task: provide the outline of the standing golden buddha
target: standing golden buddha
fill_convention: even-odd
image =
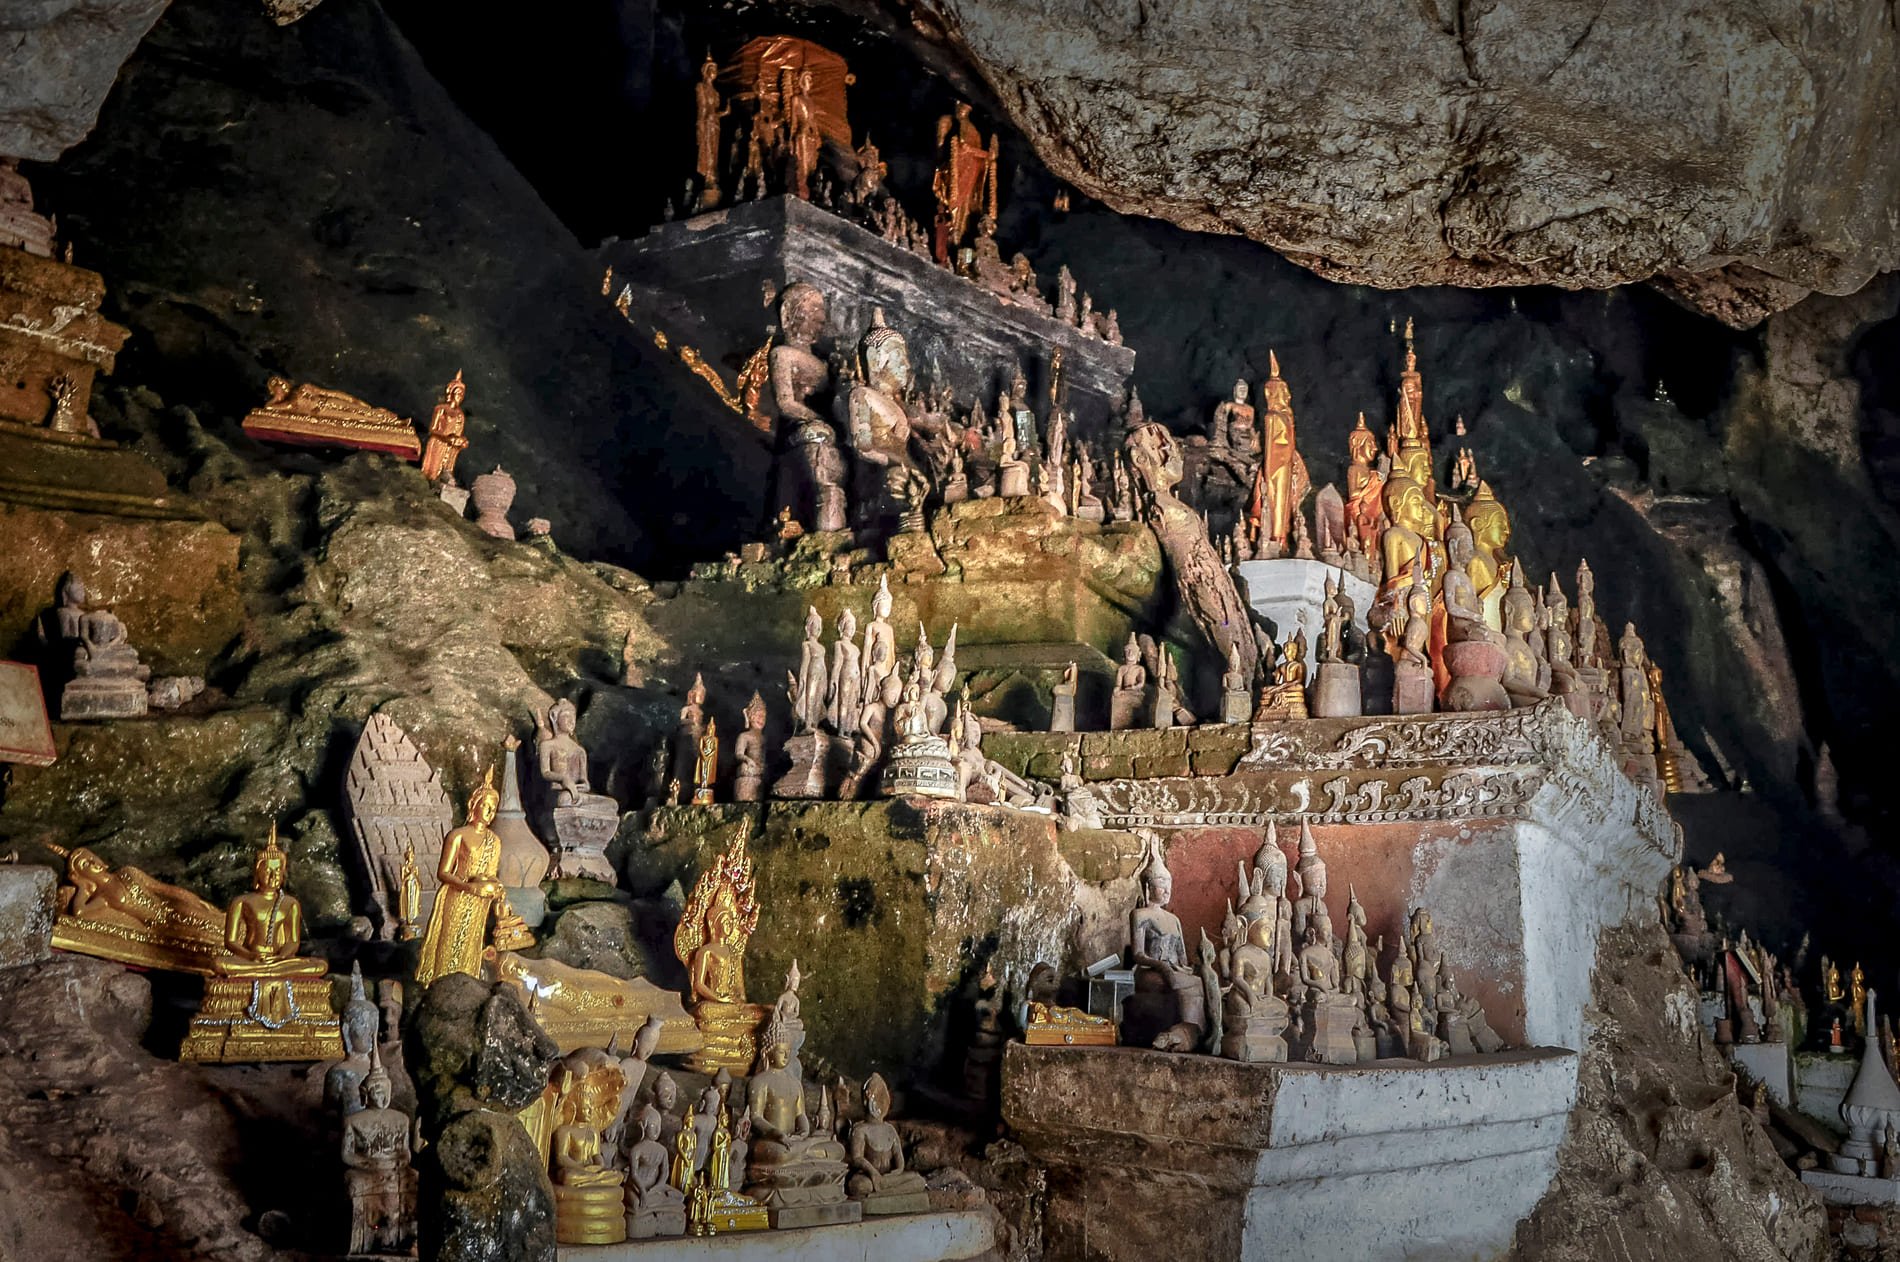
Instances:
[[[448,834],[444,840],[438,872],[440,884],[423,938],[415,975],[418,985],[426,987],[437,978],[456,971],[480,978],[491,912],[504,890],[498,878],[502,843],[491,827],[500,803],[491,768],[468,801],[468,822]]]
[[[690,1005],[706,1045],[687,1059],[689,1069],[711,1074],[722,1067],[736,1074],[749,1073],[756,1054],[756,1032],[768,1009],[745,1001],[744,952],[759,918],[750,858],[745,849],[750,820],[746,820],[724,853],[700,876],[691,893],[675,935],[675,952],[688,971]]]

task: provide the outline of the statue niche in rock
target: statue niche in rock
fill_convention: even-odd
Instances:
[[[544,1157],[517,1114],[543,1098],[559,1048],[540,1030],[514,988],[454,972],[431,984],[405,1031],[405,1059],[415,1077],[424,1147],[421,1154],[418,1232],[421,1256],[439,1262],[552,1262],[556,1255],[554,1195]]]
[[[561,698],[542,715],[537,715],[536,757],[539,773],[553,795],[552,821],[559,867],[562,875],[585,877],[616,885],[618,876],[604,853],[619,824],[619,809],[613,798],[590,792],[587,753],[575,736],[578,713],[571,701]]]

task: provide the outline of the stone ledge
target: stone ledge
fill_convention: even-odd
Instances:
[[[955,1211],[868,1219],[858,1223],[817,1228],[759,1231],[717,1236],[660,1238],[596,1246],[563,1246],[557,1251],[560,1262],[622,1262],[732,1259],[736,1262],[952,1262],[985,1254],[997,1244],[993,1214],[978,1210]]]
[[[1826,1204],[1851,1206],[1866,1205],[1900,1205],[1900,1180],[1849,1175],[1817,1170],[1801,1171],[1802,1184],[1815,1190]]]

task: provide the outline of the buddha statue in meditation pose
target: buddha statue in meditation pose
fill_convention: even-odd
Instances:
[[[183,1060],[233,1061],[326,1059],[344,1054],[340,1022],[331,1008],[325,961],[298,956],[302,935],[301,902],[284,888],[289,856],[278,846],[274,824],[264,847],[259,850],[253,867],[253,889],[233,900],[225,913],[224,952],[215,958],[201,1005],[179,1053]]]
[[[747,1167],[745,1193],[773,1210],[774,1226],[789,1226],[798,1215],[782,1215],[780,1211],[839,1204],[845,1200],[845,1149],[823,1128],[815,1128],[807,1115],[804,1088],[800,1075],[790,1070],[791,1034],[775,1021],[768,1025],[760,1044],[759,1061],[747,1087],[746,1110],[751,1120],[753,1138]]]
[[[1130,915],[1130,961],[1134,969],[1135,994],[1173,1000],[1162,1005],[1161,1038],[1175,1025],[1192,1026],[1197,1040],[1206,1023],[1204,996],[1200,978],[1189,962],[1185,937],[1179,917],[1167,909],[1173,894],[1173,877],[1165,863],[1159,838],[1149,835],[1149,859],[1142,875],[1142,896]]]
[[[627,1229],[623,1197],[624,1173],[609,1167],[602,1156],[602,1133],[612,1122],[626,1078],[615,1057],[594,1049],[584,1049],[568,1055],[555,1070],[557,1122],[550,1143],[556,1218],[556,1241],[565,1244],[612,1244],[626,1239]]]
[[[626,1150],[627,1175],[624,1190],[627,1236],[632,1239],[683,1235],[686,1227],[685,1194],[668,1182],[669,1153],[660,1140],[661,1114],[651,1103],[641,1110],[636,1119],[638,1139]]]
[[[852,1125],[849,1141],[847,1191],[851,1199],[863,1202],[865,1213],[873,1215],[925,1211],[929,1206],[924,1177],[906,1168],[902,1141],[895,1127],[886,1119],[890,1108],[890,1092],[880,1074],[873,1074],[862,1091],[866,1117]]]
[[[697,1072],[713,1073],[722,1068],[743,1074],[755,1059],[755,1033],[767,1009],[745,1001],[744,954],[759,917],[750,858],[745,849],[750,822],[744,821],[726,850],[701,875],[691,893],[675,935],[675,951],[687,970],[689,1004],[706,1044],[686,1062]]]

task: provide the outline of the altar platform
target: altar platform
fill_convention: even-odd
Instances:
[[[561,1246],[557,1253],[561,1262],[868,1262],[951,1262],[984,1256],[997,1245],[995,1214],[977,1209],[864,1219],[857,1223],[815,1228],[757,1231],[707,1237],[658,1238],[595,1246]]]
[[[1551,1180],[1576,1091],[1577,1057],[1571,1051],[1543,1048],[1425,1064],[1390,1060],[1352,1067],[1260,1064],[1126,1048],[1035,1047],[1011,1043],[1003,1068],[1003,1116],[1032,1156],[1049,1171],[1043,1255],[1047,1262],[1150,1262],[1155,1258],[1248,1259],[1287,1256],[1323,1262],[1370,1259],[1442,1262],[1492,1256],[1508,1250],[1516,1222],[1533,1209]]]

